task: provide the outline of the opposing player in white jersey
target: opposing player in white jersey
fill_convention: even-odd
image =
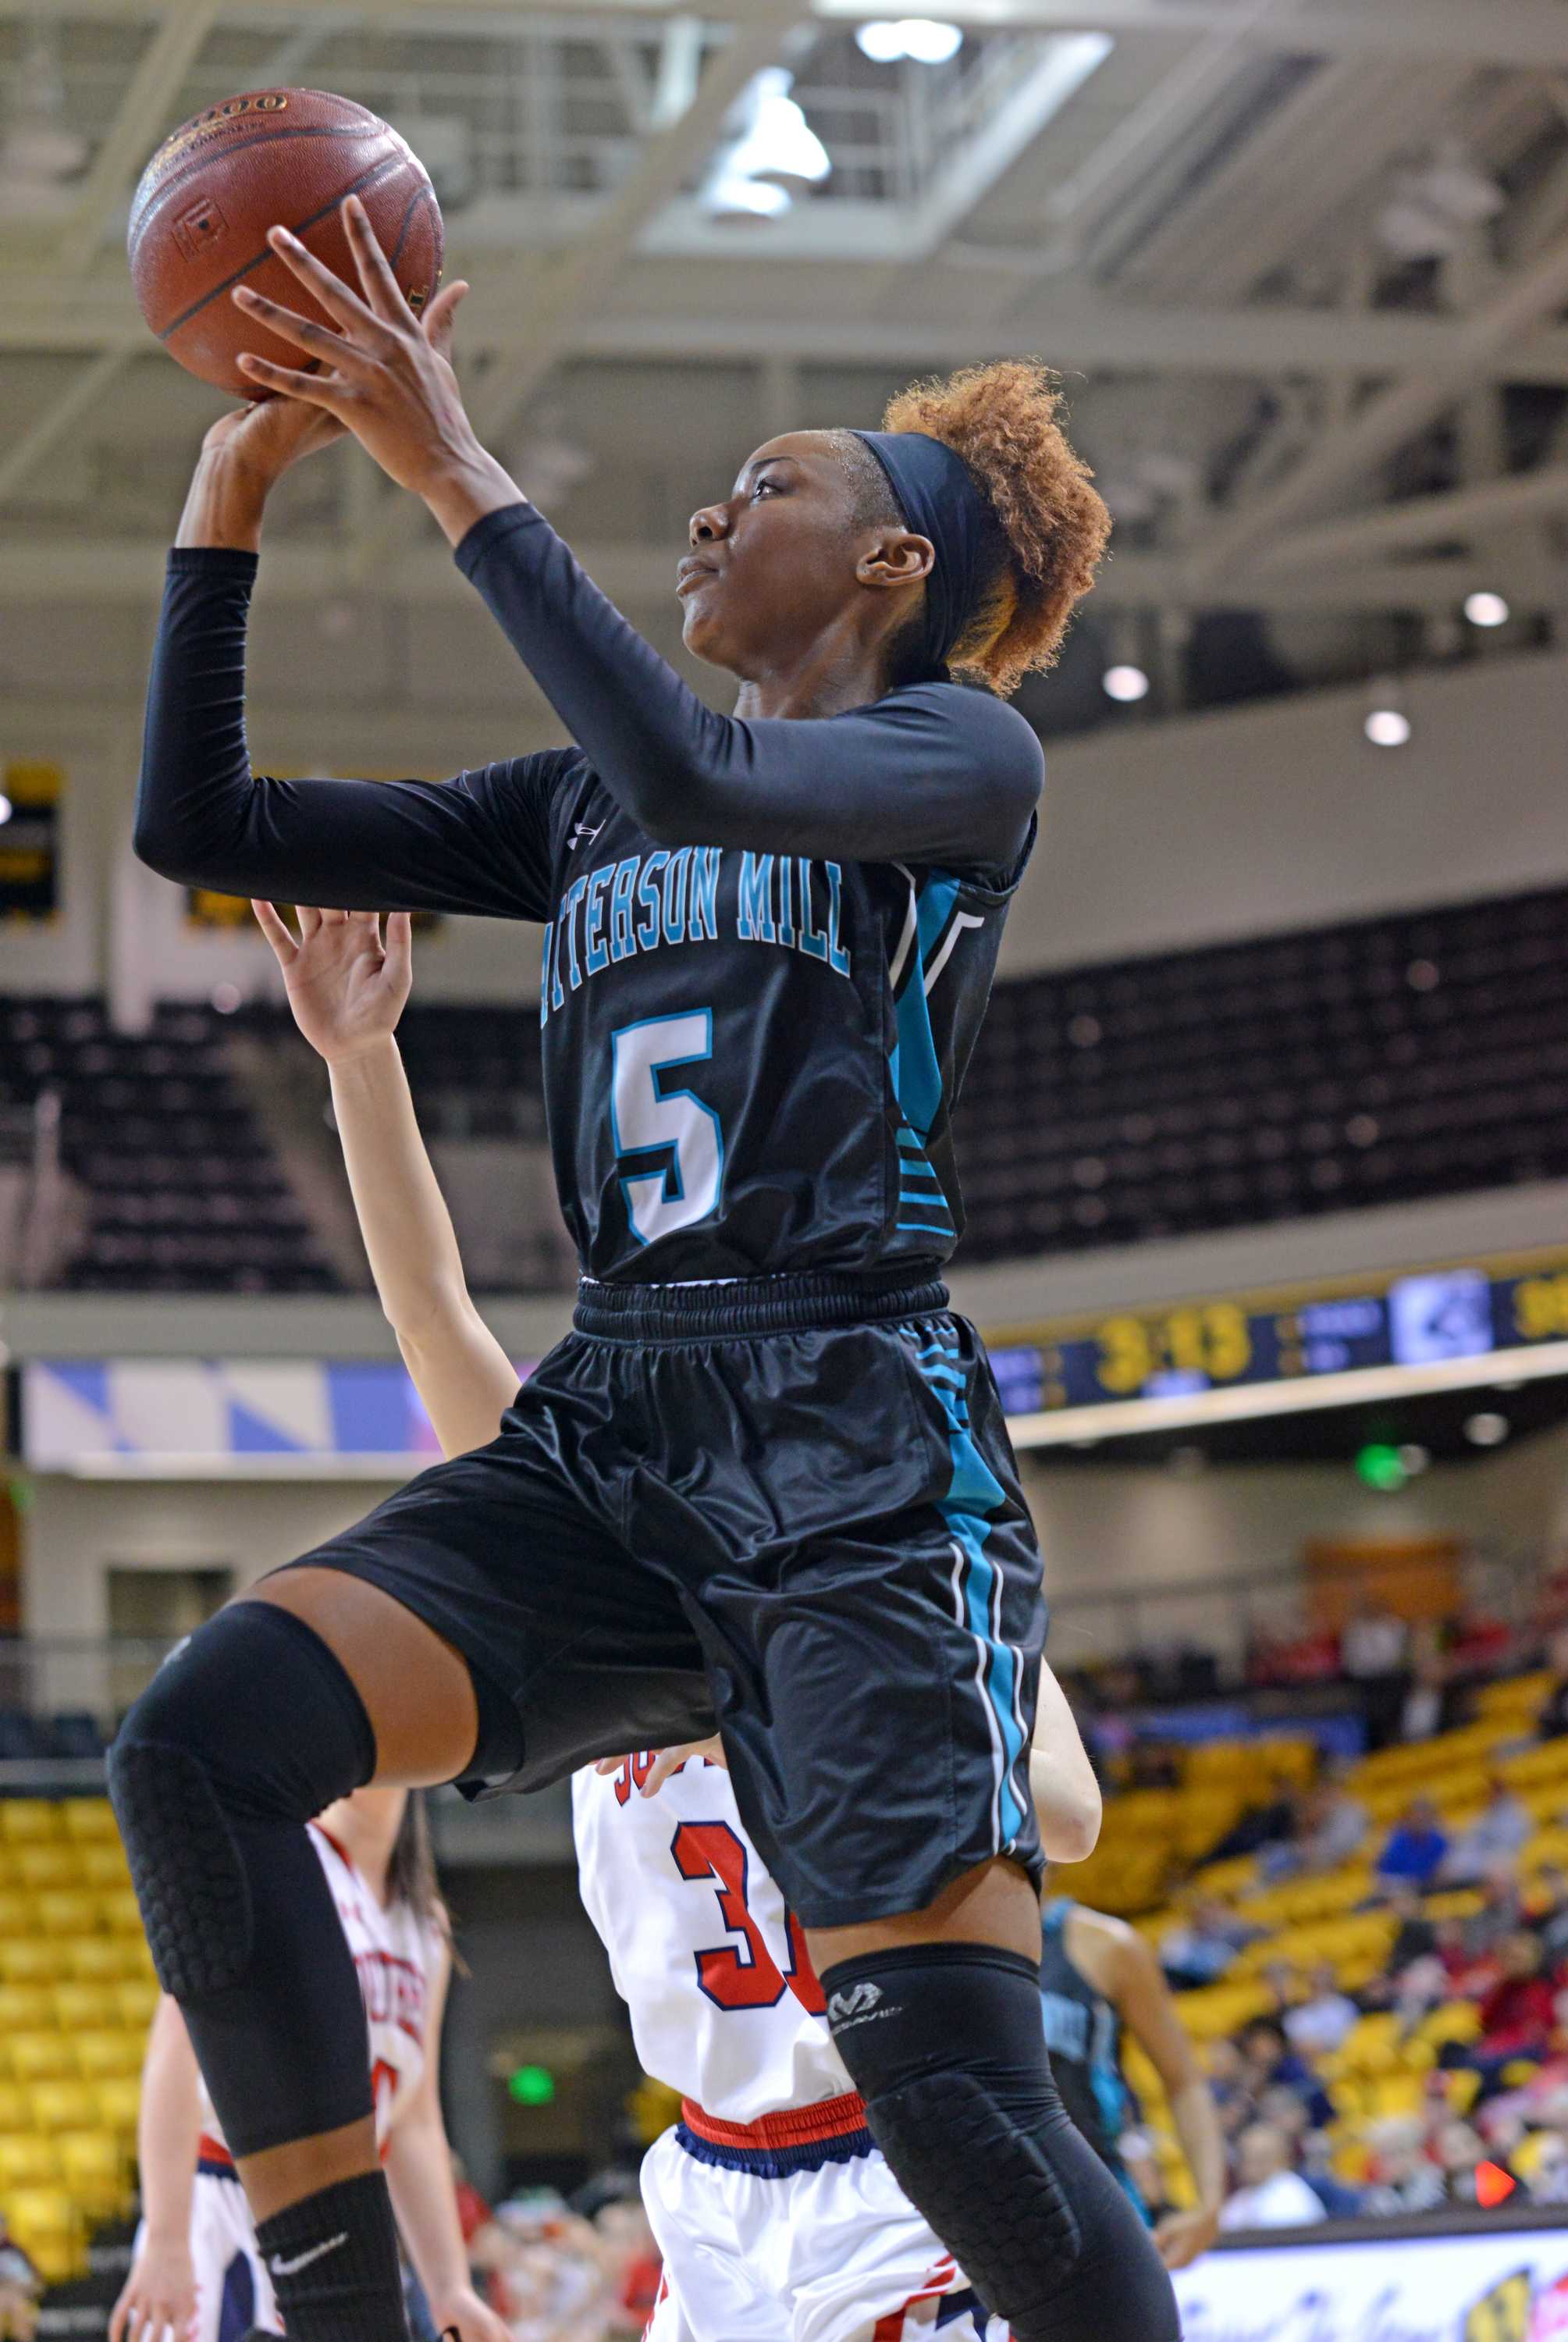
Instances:
[[[745,1834],[726,1771],[712,1754],[644,1754],[574,1777],[574,1811],[584,1901],[607,1948],[644,2069],[683,2095],[683,2117],[644,2161],[643,2191],[665,2269],[646,2342],[1007,2342],[925,2222],[903,2196],[874,2141],[831,2038],[802,1933]],[[457,1454],[489,1440],[515,1392],[516,1372],[470,1299],[453,1228],[424,1149],[393,1033],[409,989],[408,918],[355,914],[301,909],[298,942],[269,905],[255,911],[282,964],[296,1023],[329,1065],[337,1126],[377,1291],[444,1450]],[[1099,1791],[1060,1687],[1044,1669],[1031,1774],[1047,1857],[1075,1861],[1091,1850],[1099,1827]],[[909,1751],[909,1795],[917,1807],[933,1796],[916,1746]]]
[[[454,2328],[463,2342],[508,2342],[507,2329],[472,2291],[436,2086],[441,2027],[452,1956],[421,1806],[403,1789],[364,1788],[328,1808],[310,1831],[354,1957],[366,2017],[378,2141],[403,2235],[440,2329]],[[132,2268],[110,2321],[110,2342],[230,2342],[255,2331],[282,2332],[272,2286],[238,2176],[207,2095],[178,2007],[165,1997],[155,2015],[145,2066],[139,2147],[144,2214]]]

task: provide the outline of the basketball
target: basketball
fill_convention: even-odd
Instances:
[[[396,131],[369,110],[341,95],[312,90],[266,89],[231,96],[192,117],[163,141],[145,167],[132,201],[127,240],[132,277],[142,315],[165,348],[187,371],[221,390],[247,400],[265,395],[240,371],[236,360],[245,350],[297,368],[306,363],[299,351],[242,314],[228,296],[243,283],[305,315],[326,315],[265,243],[267,230],[286,226],[328,267],[355,286],[358,278],[340,215],[345,197],[356,195],[413,309],[422,310],[440,283],[444,247],[443,222],[433,186],[422,164]]]

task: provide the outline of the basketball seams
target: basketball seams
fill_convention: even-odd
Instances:
[[[335,192],[330,201],[295,225],[292,232],[302,239],[307,230],[339,209],[348,195],[360,195],[388,171],[403,167],[408,158],[406,149],[381,157],[355,181]],[[219,283],[157,334],[160,342],[166,345],[176,333],[189,324],[215,299],[230,290],[256,267],[275,255],[265,245],[245,264]],[[415,192],[422,196],[428,189],[424,185]]]
[[[389,262],[394,271],[402,257],[418,210],[434,193],[427,183],[415,187],[405,208],[393,248],[388,256]]]
[[[250,135],[236,138],[219,152],[211,148],[192,155],[174,175],[152,186],[142,200],[145,209],[138,211],[135,198],[127,227],[127,241],[133,243],[158,205],[186,184],[191,177],[209,168],[215,160],[224,159],[257,145],[310,138],[357,140],[378,135],[394,141],[404,154],[416,160],[399,134],[390,125],[373,116],[366,124],[268,126],[264,117]]]

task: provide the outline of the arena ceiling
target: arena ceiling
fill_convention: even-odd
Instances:
[[[691,505],[714,493],[752,444],[793,422],[875,421],[885,394],[912,374],[1008,351],[1039,353],[1069,375],[1076,431],[1119,517],[1117,552],[1094,607],[1104,649],[1174,672],[1197,617],[1219,609],[1260,613],[1271,656],[1304,678],[1460,653],[1465,595],[1492,588],[1513,612],[1496,640],[1541,641],[1568,606],[1568,0],[956,0],[940,12],[964,37],[947,63],[870,60],[854,37],[877,0],[730,0],[711,17],[639,0],[569,10],[529,1],[0,0],[0,599],[146,600],[195,434],[214,405],[151,345],[133,305],[122,246],[128,193],[149,150],[175,122],[236,89],[290,82],[338,88],[386,114],[431,162],[449,220],[449,267],[474,279],[461,338],[476,421],[625,607],[668,610],[671,550]],[[285,593],[417,602],[453,592],[453,571],[417,513],[342,452],[290,494]],[[714,215],[714,177],[765,69],[783,66],[832,170],[773,220],[742,225]]]

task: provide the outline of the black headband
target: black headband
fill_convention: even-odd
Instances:
[[[923,666],[929,676],[945,675],[947,657],[967,625],[978,595],[985,510],[981,495],[963,459],[945,444],[924,433],[857,431],[854,435],[867,445],[884,472],[906,526],[933,544],[936,559],[924,585]]]

